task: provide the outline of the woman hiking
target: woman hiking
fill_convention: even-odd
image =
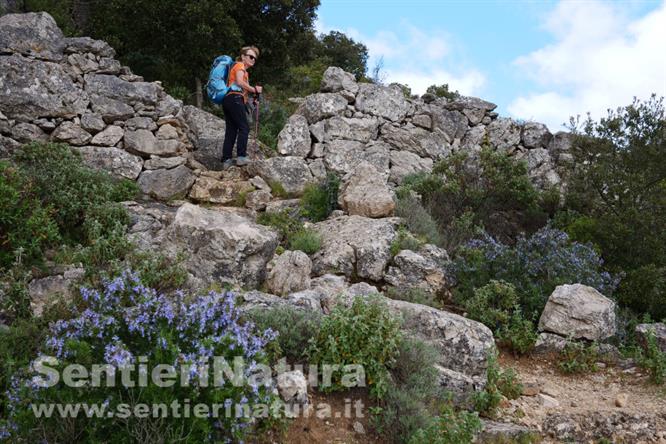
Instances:
[[[250,163],[247,154],[247,145],[249,133],[249,126],[246,114],[246,106],[248,93],[261,94],[263,88],[258,85],[253,87],[249,83],[248,69],[255,65],[260,52],[256,46],[246,46],[241,49],[240,53],[228,76],[228,87],[235,83],[242,91],[229,91],[223,100],[223,107],[226,125],[222,159],[223,169],[227,169],[234,165],[233,151],[234,142],[237,146],[237,158],[234,164],[241,167]]]

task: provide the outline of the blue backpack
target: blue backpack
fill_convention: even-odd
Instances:
[[[226,94],[230,91],[242,91],[242,89],[234,83],[229,87],[227,84],[229,73],[235,62],[229,55],[223,55],[215,58],[209,74],[209,79],[206,86],[207,95],[212,102],[216,104],[221,104]]]

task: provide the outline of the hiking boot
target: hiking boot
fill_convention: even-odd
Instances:
[[[250,163],[250,159],[248,157],[244,156],[238,156],[236,160],[236,165],[239,166],[244,166],[249,164]]]
[[[227,170],[233,166],[234,166],[235,163],[233,159],[228,159],[222,162],[222,169],[225,170]]]

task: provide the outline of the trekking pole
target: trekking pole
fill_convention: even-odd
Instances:
[[[261,95],[259,94],[255,94],[254,98],[255,110],[255,127],[254,144],[254,148],[257,153],[258,151],[258,142],[259,120],[259,111]]]

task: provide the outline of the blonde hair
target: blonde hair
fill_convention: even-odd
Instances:
[[[236,61],[239,62],[242,60],[241,57],[242,55],[246,55],[248,51],[252,50],[253,51],[255,52],[256,58],[258,58],[260,54],[260,50],[255,46],[244,46],[246,47],[242,47],[240,51],[240,55],[236,58]]]

